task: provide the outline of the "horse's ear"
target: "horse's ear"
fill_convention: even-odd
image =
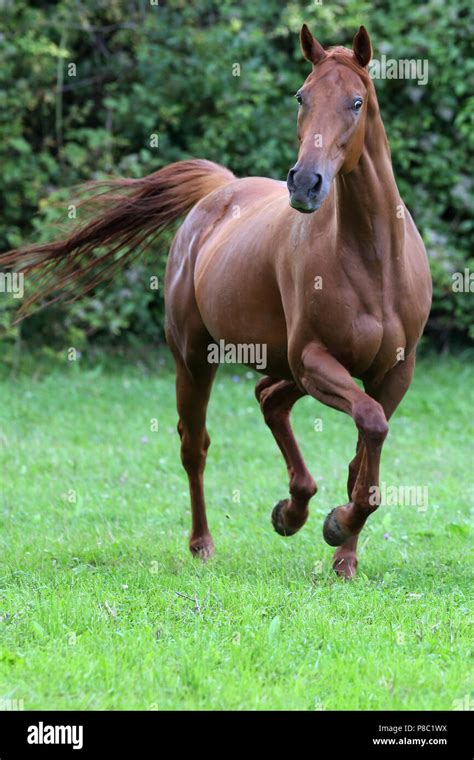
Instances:
[[[367,66],[371,59],[372,52],[370,38],[367,31],[364,26],[361,26],[354,38],[353,43],[353,49],[354,55],[358,63],[363,67]]]
[[[300,34],[301,47],[304,57],[314,65],[318,63],[324,58],[326,54],[323,48],[310,31],[306,24],[303,24]]]

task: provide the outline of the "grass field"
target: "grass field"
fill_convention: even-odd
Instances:
[[[356,440],[352,420],[307,398],[294,408],[294,428],[319,487],[307,525],[298,535],[285,540],[272,531],[269,514],[274,503],[287,495],[286,471],[276,444],[263,422],[253,394],[256,377],[242,368],[221,371],[214,387],[208,425],[212,441],[206,474],[208,514],[218,554],[205,566],[193,560],[186,547],[190,521],[186,478],[179,461],[172,371],[166,356],[152,371],[131,365],[106,370],[81,368],[79,361],[57,370],[3,381],[0,385],[1,553],[0,586],[0,698],[23,700],[25,709],[450,709],[472,697],[469,615],[472,563],[468,508],[472,500],[472,370],[458,359],[426,360],[418,365],[415,383],[395,417],[384,450],[382,476],[387,485],[428,486],[427,511],[413,506],[382,507],[370,520],[362,536],[358,577],[350,584],[337,579],[331,568],[332,551],[322,540],[322,523],[328,509],[345,501],[346,471]],[[315,417],[323,421],[323,431],[315,431]],[[152,431],[150,421],[157,418],[158,432]]]

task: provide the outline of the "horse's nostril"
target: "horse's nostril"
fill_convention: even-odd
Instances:
[[[318,173],[318,174],[315,175],[315,181],[312,187],[311,186],[310,192],[312,195],[316,195],[320,192],[322,185],[323,180],[322,179],[322,175]]]
[[[293,167],[289,172],[287,178],[287,185],[289,190],[292,191],[294,188],[294,175],[296,170]]]

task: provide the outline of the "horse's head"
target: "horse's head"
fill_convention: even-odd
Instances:
[[[370,81],[366,68],[371,58],[371,45],[369,35],[362,26],[354,38],[352,51],[338,47],[325,51],[307,27],[303,25],[300,37],[303,54],[313,65],[313,70],[296,94],[299,105],[298,124],[298,135],[300,146],[297,162],[289,172],[287,180],[291,207],[305,213],[311,213],[318,209],[329,191],[332,180],[339,173],[347,173],[353,170],[358,162],[363,148]]]

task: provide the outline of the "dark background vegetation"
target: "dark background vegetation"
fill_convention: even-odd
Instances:
[[[73,184],[114,174],[141,177],[170,162],[192,156],[219,161],[239,175],[260,174],[283,179],[296,158],[296,105],[293,94],[310,71],[299,50],[298,31],[305,21],[323,44],[349,44],[360,23],[366,25],[372,37],[374,57],[417,58],[429,60],[429,83],[424,87],[411,80],[377,80],[376,87],[391,146],[398,186],[425,240],[434,280],[434,304],[427,332],[434,347],[444,350],[468,342],[472,293],[452,293],[452,273],[472,266],[472,223],[473,63],[467,52],[472,25],[470,0],[415,2],[411,0],[350,0],[320,4],[307,1],[163,0],[155,7],[147,0],[65,0],[42,2],[3,0],[1,7],[0,68],[0,250],[16,247],[31,239],[51,240],[56,222],[65,222]],[[166,251],[155,251],[114,280],[108,287],[69,306],[59,306],[28,319],[18,327],[11,327],[11,316],[19,302],[3,294],[0,299],[1,351],[5,362],[14,362],[21,345],[51,355],[69,345],[97,352],[109,347],[154,345],[162,342],[163,294],[149,289],[150,275],[162,276]],[[159,134],[159,148],[150,147],[151,134]],[[233,63],[241,64],[241,77],[232,76]],[[68,76],[68,64],[77,65],[77,77]]]

